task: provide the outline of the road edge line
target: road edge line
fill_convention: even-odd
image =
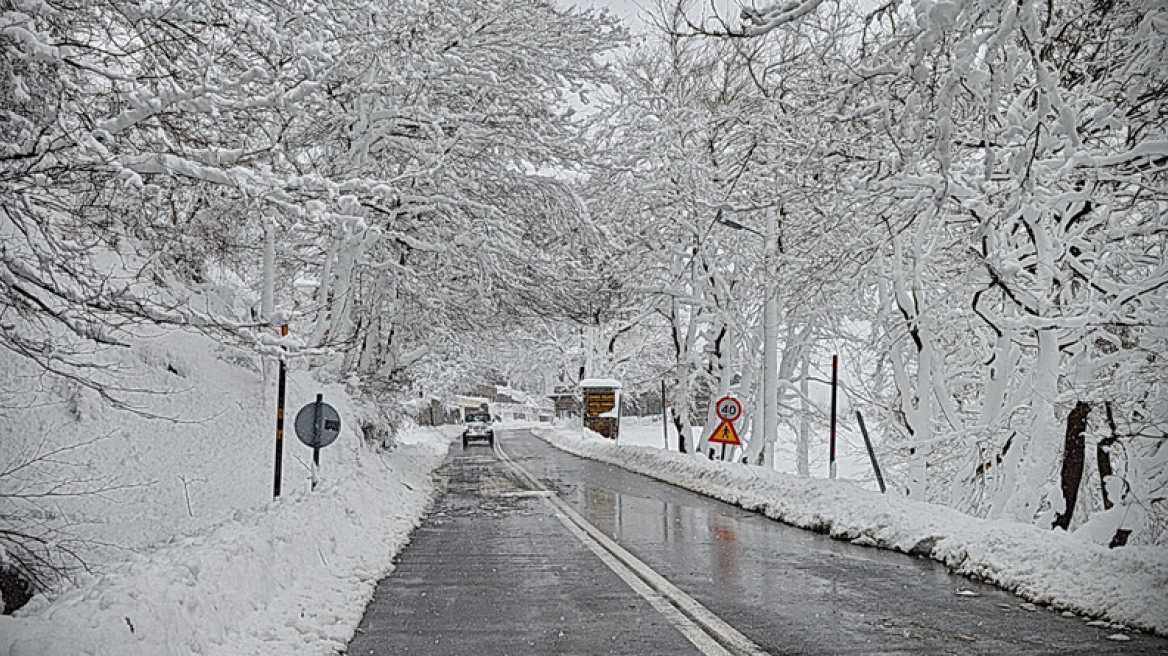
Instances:
[[[638,582],[651,588],[675,605],[677,612],[685,611],[695,621],[722,639],[723,643],[754,656],[769,656],[767,652],[727,622],[715,614],[632,554],[589,522],[540,481],[534,477],[502,450],[497,440],[493,446],[498,457],[517,472],[535,489],[551,493],[543,498],[557,513],[576,525],[576,529],[583,532],[592,540],[597,543],[597,547],[614,558],[634,576]],[[620,575],[603,556],[602,561]],[[575,530],[565,522],[575,535]],[[651,603],[651,599],[642,594]]]

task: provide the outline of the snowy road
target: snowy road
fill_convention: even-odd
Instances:
[[[1168,641],[1141,635],[1128,644],[1108,641],[1106,632],[1042,610],[1027,611],[1013,595],[950,575],[936,562],[856,546],[773,522],[764,517],[601,463],[569,456],[522,431],[502,433],[499,453],[484,446],[456,447],[439,474],[448,479],[448,489],[400,556],[395,573],[380,584],[349,650],[349,655],[420,654],[732,654],[762,651],[773,654],[903,653],[930,654],[1041,654],[1166,653]]]

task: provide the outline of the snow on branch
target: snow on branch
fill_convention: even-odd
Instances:
[[[795,0],[760,9],[744,8],[741,13],[741,18],[749,24],[743,28],[742,34],[746,36],[760,36],[780,27],[796,21],[816,11],[824,0]]]

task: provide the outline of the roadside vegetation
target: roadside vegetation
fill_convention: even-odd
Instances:
[[[846,407],[866,412],[893,493],[973,515],[1071,532],[1113,547],[1168,544],[1168,167],[1168,8],[1152,0],[892,2],[863,12],[846,1],[806,0],[720,17],[688,3],[658,5],[651,29],[633,39],[611,15],[564,10],[541,0],[268,3],[209,0],[0,2],[0,424],[34,428],[0,432],[0,561],[17,589],[43,591],[82,567],[56,503],[67,496],[116,494],[151,481],[85,467],[91,450],[126,443],[122,432],[83,435],[66,423],[101,414],[169,425],[207,420],[166,406],[194,365],[148,343],[193,330],[222,348],[213,356],[255,375],[248,393],[265,400],[280,357],[371,408],[361,418],[373,437],[404,426],[409,400],[457,393],[488,376],[540,393],[590,377],[619,378],[631,403],[668,405],[679,434],[712,427],[710,401],[732,391],[743,400],[746,461],[773,466],[781,450],[806,477],[811,426],[828,412],[818,394],[839,354]],[[704,455],[706,434],[684,450]]]

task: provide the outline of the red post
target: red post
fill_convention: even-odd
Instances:
[[[661,396],[662,410],[663,426],[664,446],[665,450],[668,450],[668,421],[667,414],[666,391],[666,384],[664,379],[661,380]]]
[[[829,477],[834,480],[837,474],[836,463],[836,442],[837,420],[837,397],[838,375],[838,356],[833,354],[832,367],[831,412],[830,419],[829,469]]]

